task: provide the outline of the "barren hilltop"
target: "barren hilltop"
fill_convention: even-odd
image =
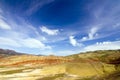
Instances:
[[[6,50],[0,49],[0,57],[1,55],[0,62],[0,80],[119,80],[120,78],[119,76],[120,72],[120,50],[103,50],[87,52],[83,53],[75,54],[67,56],[53,56],[55,55],[46,56],[28,55],[29,54],[18,53],[14,51],[10,50]]]

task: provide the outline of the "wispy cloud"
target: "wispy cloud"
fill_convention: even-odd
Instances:
[[[120,20],[120,11],[119,6],[120,8],[119,2],[118,0],[115,2],[111,0],[105,0],[107,1],[102,1],[103,4],[102,5],[98,4],[98,2],[96,1],[90,4],[89,5],[88,10],[91,15],[92,19],[91,17],[90,21],[91,19],[90,24],[87,25],[88,29],[87,27],[87,36],[83,36],[81,40],[80,38],[80,41],[85,41],[98,39],[103,38],[110,36],[112,35],[110,34],[113,34],[118,33],[119,35],[120,28],[120,24],[119,26]],[[96,5],[97,4],[99,5]]]
[[[19,43],[12,39],[3,37],[0,37],[0,45],[3,46],[16,47],[21,47],[21,45]]]
[[[0,19],[0,27],[1,29],[5,29],[10,30],[12,28],[8,25],[9,24],[4,21],[5,20]]]
[[[84,50],[85,51],[89,51],[102,50],[110,50],[108,49],[112,50],[116,49],[120,49],[120,48],[119,44],[120,46],[120,41],[105,41],[103,42],[96,42],[96,43],[85,47]]]
[[[18,39],[13,39],[2,37],[0,37],[0,45],[3,46],[11,47],[22,48],[32,48],[30,49],[34,48],[41,49],[39,50],[46,49],[51,49],[51,47],[49,46],[47,46],[40,41],[34,38],[21,39],[17,40]]]
[[[73,37],[75,36],[69,36],[69,41],[71,45],[75,47],[75,46],[79,46],[80,47],[84,45],[82,43],[78,43],[77,40]]]
[[[60,50],[62,51],[58,51],[56,55],[60,55],[65,56],[78,53],[81,51],[71,50]]]
[[[5,17],[3,16],[2,15],[3,12],[0,8],[0,29],[4,29],[9,30],[11,29],[11,26],[5,21]]]
[[[26,12],[27,15],[30,15],[34,13],[39,9],[46,5],[55,1],[56,0],[33,0],[35,1],[31,2],[31,5],[30,5],[28,10]]]
[[[8,48],[14,47],[15,48],[21,48],[36,49],[41,49],[39,50],[47,49],[51,49],[51,46],[44,44],[43,41],[47,39],[44,36],[40,35],[40,34],[35,27],[34,27],[30,24],[25,21],[23,21],[25,20],[21,18],[17,16],[16,16],[12,18],[11,18],[12,16],[9,12],[7,15],[5,14],[7,13],[3,12],[6,16],[2,15],[1,13],[0,16],[2,16],[2,18],[0,18],[0,32],[1,30],[0,35],[0,45],[1,49],[4,45],[4,47],[6,46]],[[5,18],[6,22],[4,20]],[[15,20],[13,19],[16,18]],[[10,14],[11,16],[9,16]]]
[[[21,40],[20,43],[22,43],[23,47],[24,47],[24,46],[29,48],[33,48],[46,49],[51,49],[51,47],[49,46],[47,46],[40,41],[36,39],[32,38],[26,38],[28,39]]]
[[[56,35],[60,32],[59,31],[58,29],[52,29],[54,30],[50,29],[46,28],[48,27],[43,26],[39,28],[41,29],[40,30],[43,32],[48,34],[49,35]]]
[[[88,33],[88,36],[83,37],[81,40],[82,41],[92,40],[96,38],[98,35],[97,30],[98,32],[99,27],[92,27]]]
[[[74,46],[78,45],[77,44],[77,42],[74,38],[74,36],[70,36],[69,39],[70,43]]]

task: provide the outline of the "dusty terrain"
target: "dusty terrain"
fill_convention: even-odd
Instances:
[[[120,80],[119,73],[120,75],[120,65],[119,67],[120,62],[120,58],[119,53],[120,55],[120,50],[115,50],[111,51],[99,51],[83,53],[67,56],[64,57],[60,56],[52,56],[54,55],[48,56],[40,56],[21,54],[23,55],[17,55],[17,54],[6,56],[2,54],[0,60],[0,80]],[[114,76],[111,76],[112,75]]]

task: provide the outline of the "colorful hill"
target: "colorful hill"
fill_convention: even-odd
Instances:
[[[21,54],[17,53],[8,55],[7,53],[0,52],[0,56],[1,54],[2,58],[0,58],[0,80],[120,80],[119,73],[120,75],[120,50],[108,50],[104,51],[94,51],[90,52],[82,53],[66,56],[53,56],[55,55],[47,56],[39,56],[33,55]],[[3,56],[4,54],[4,58]],[[9,51],[8,52],[9,54]],[[6,55],[8,56],[5,56]]]

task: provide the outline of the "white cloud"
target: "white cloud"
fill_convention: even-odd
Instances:
[[[43,42],[47,40],[44,36],[40,35],[40,34],[36,28],[37,27],[34,27],[23,19],[17,16],[14,16],[14,17],[9,13],[5,14],[7,13],[3,12],[4,14],[5,15],[0,14],[0,30],[1,28],[0,37],[0,48],[7,48],[12,49],[10,48],[17,49],[21,48],[23,49],[25,48],[29,50],[30,49],[37,49],[41,50],[46,49],[52,49],[50,48],[52,47],[47,45]],[[12,25],[12,30],[11,28]]]
[[[98,26],[98,29],[94,29],[93,30],[89,28],[86,29],[90,32],[86,32],[88,33],[86,37],[85,35],[80,41],[94,40],[94,39],[103,38],[110,36],[112,35],[110,34],[119,34],[120,32],[119,33],[120,29],[120,23],[119,25],[120,21],[120,16],[119,18],[120,14],[120,11],[119,6],[120,8],[119,1],[114,4],[113,5],[114,1],[110,0],[112,1],[105,1],[101,2],[104,4],[100,5],[98,5],[100,4],[96,5],[96,1],[90,4],[89,5],[88,10],[90,11],[88,12],[92,14],[91,18],[92,17],[89,22],[91,23],[86,26],[88,27],[92,27],[93,25],[93,29],[95,26],[97,28]]]
[[[69,41],[71,45],[72,43],[72,46],[79,46],[80,47],[84,45],[79,43],[78,43],[76,39],[75,40],[74,36],[69,36]]]
[[[0,29],[10,30],[11,28],[11,27],[5,20],[5,16],[2,15],[3,13],[2,9],[0,7]]]
[[[21,45],[14,40],[9,38],[0,37],[0,45],[7,46],[17,47],[21,47]]]
[[[60,55],[64,56],[67,56],[73,54],[79,53],[81,51],[69,50],[64,50],[56,52],[57,54],[56,55],[62,56]]]
[[[59,31],[58,29],[53,30],[51,29],[46,28],[48,27],[43,26],[39,28],[41,29],[40,30],[43,32],[47,33],[49,35],[56,35],[60,32]]]
[[[97,31],[98,31],[99,28],[97,27],[92,27],[88,33],[88,36],[83,37],[81,40],[81,41],[85,41],[95,39],[98,35]]]
[[[90,51],[101,50],[105,50],[116,49],[120,49],[120,41],[115,41],[111,42],[109,41],[105,41],[103,42],[98,42],[95,44],[87,46],[83,49],[86,51]]]
[[[8,26],[8,22],[7,24],[4,20],[3,21],[1,17],[0,19],[0,28],[3,29],[10,30],[11,28],[9,24]]]
[[[0,37],[0,45],[4,46],[15,47],[20,47],[24,48],[22,47],[27,48],[32,48],[45,49],[51,49],[51,47],[49,46],[47,46],[40,41],[36,39],[32,38],[22,39],[18,39],[20,40],[13,39],[2,37]]]
[[[88,33],[88,38],[91,39],[92,39],[97,36],[97,33],[95,33],[99,30],[98,29],[97,27],[93,27],[90,31],[89,35]]]
[[[51,49],[51,47],[49,46],[47,46],[40,41],[36,39],[32,38],[28,38],[28,39],[21,40],[20,42],[21,42],[23,46],[30,48],[34,48],[45,49]]]
[[[66,56],[79,53],[84,51],[80,51],[82,50],[79,48],[77,49],[72,49],[66,50],[62,50],[55,52],[56,54],[54,55],[62,56],[60,55],[65,56]]]
[[[69,39],[70,43],[74,46],[78,45],[77,44],[77,42],[74,38],[74,36],[70,36]]]

